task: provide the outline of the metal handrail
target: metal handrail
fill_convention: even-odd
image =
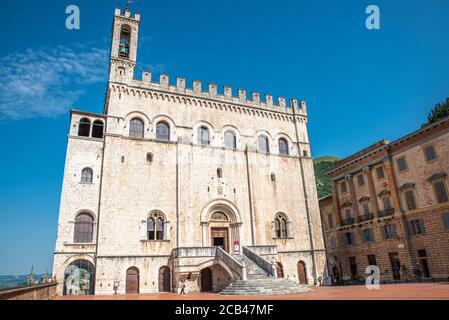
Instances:
[[[393,215],[395,213],[395,209],[393,208],[389,208],[387,209],[378,211],[377,215],[379,218]]]
[[[373,214],[371,212],[363,214],[358,217],[358,221],[361,222],[368,221],[373,219]]]

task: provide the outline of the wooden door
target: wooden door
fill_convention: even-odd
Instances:
[[[305,264],[303,261],[299,261],[297,266],[298,272],[298,279],[300,284],[307,284],[307,277]]]
[[[278,262],[276,264],[277,276],[278,278],[282,278],[284,277],[283,268],[282,264]]]
[[[126,293],[128,294],[135,293],[139,293],[139,271],[136,267],[132,267],[127,270],[126,279]]]
[[[217,246],[222,247],[223,250],[229,253],[228,234],[228,229],[226,228],[211,228],[211,242],[212,246]]]
[[[201,291],[204,292],[212,291],[212,272],[210,268],[206,268],[202,270],[201,271],[201,279],[200,277],[201,285]]]
[[[389,256],[394,280],[399,280],[401,279],[401,275],[400,270],[401,266],[398,254],[397,252],[393,253],[389,253]]]
[[[164,266],[159,269],[159,292],[170,292],[171,286],[171,276],[169,267],[165,266]]]

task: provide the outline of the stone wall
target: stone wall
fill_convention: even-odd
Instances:
[[[49,300],[57,295],[57,283],[51,283],[49,284],[44,284],[29,286],[7,289],[0,291],[0,300]]]

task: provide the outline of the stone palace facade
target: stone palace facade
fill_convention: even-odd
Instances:
[[[306,103],[292,98],[287,104],[285,99],[266,95],[263,100],[258,93],[252,93],[249,100],[245,90],[238,90],[236,97],[228,86],[219,94],[216,84],[209,84],[205,90],[199,81],[194,81],[189,89],[184,78],[178,78],[173,85],[165,74],[155,82],[150,72],[143,72],[140,80],[134,78],[141,15],[116,9],[113,20],[109,75],[103,113],[95,114],[72,110],[62,190],[53,272],[59,283],[59,293],[69,295],[84,294],[145,293],[177,290],[181,281],[185,282],[187,291],[221,291],[233,282],[251,279],[251,270],[264,270],[271,278],[288,278],[292,283],[313,285],[326,270],[325,254],[312,160],[307,131]]]

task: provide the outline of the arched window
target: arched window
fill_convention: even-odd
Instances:
[[[78,136],[90,137],[90,131],[91,121],[87,118],[82,118],[79,123],[78,134]]]
[[[237,147],[236,142],[236,135],[231,131],[226,131],[224,135],[225,144],[225,148],[228,149],[232,150],[236,150]]]
[[[260,135],[258,139],[259,152],[264,153],[269,153],[269,145],[268,138],[264,135]]]
[[[119,55],[120,57],[129,58],[129,54],[131,35],[131,28],[127,25],[123,25],[121,30],[119,48]]]
[[[147,153],[147,154],[146,158],[148,163],[152,163],[153,161],[153,154],[151,153]]]
[[[75,221],[74,242],[75,243],[91,243],[93,239],[93,220],[92,216],[88,213],[81,213],[76,217]]]
[[[275,173],[271,173],[271,181],[274,182],[276,181],[276,174]]]
[[[169,141],[170,139],[170,129],[169,125],[165,122],[158,122],[156,126],[156,139],[165,141]]]
[[[203,145],[208,145],[210,144],[209,131],[207,127],[203,126],[202,126],[197,129],[197,138],[198,144]]]
[[[92,137],[97,138],[103,138],[104,126],[104,125],[103,121],[99,120],[95,120],[97,121],[94,121],[92,131]]]
[[[217,170],[217,176],[218,178],[222,178],[223,177],[222,170],[223,169],[219,168]]]
[[[141,138],[145,137],[144,136],[144,123],[141,119],[137,118],[133,118],[130,122],[130,126],[129,133],[130,137]]]
[[[282,138],[281,138],[278,140],[279,154],[284,155],[288,155],[289,153],[288,147],[288,143],[286,139]]]
[[[280,213],[281,214],[277,214],[274,222],[275,226],[275,237],[278,238],[288,238],[288,224],[286,216]]]
[[[85,168],[82,170],[81,179],[81,183],[89,184],[92,183],[93,179],[93,170],[90,168]]]
[[[159,213],[154,213],[148,218],[147,223],[147,239],[150,240],[164,240],[164,217]]]

